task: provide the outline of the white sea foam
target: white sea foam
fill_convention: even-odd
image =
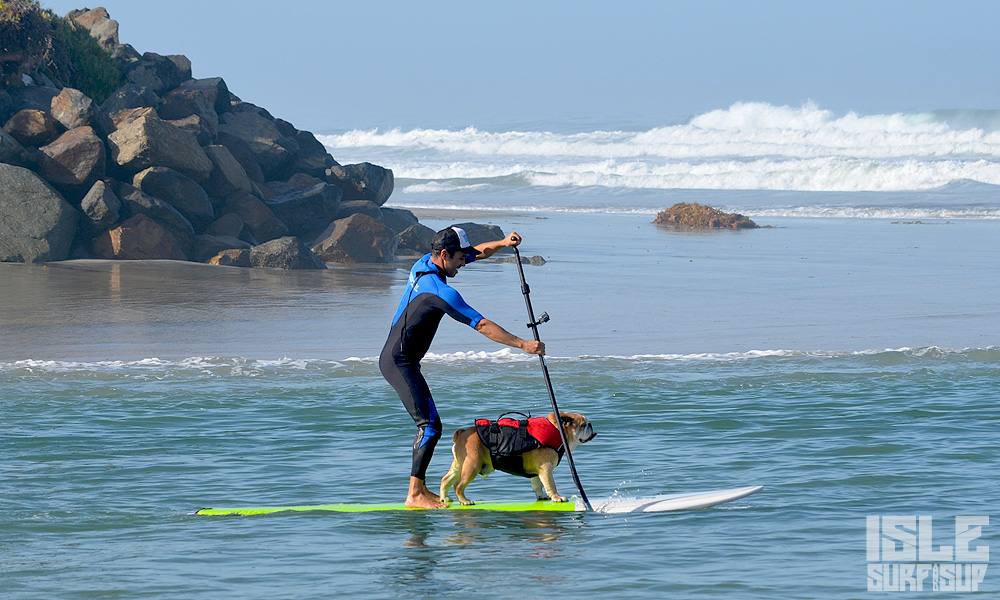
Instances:
[[[930,190],[961,179],[1000,185],[1000,130],[975,126],[976,119],[931,113],[862,116],[852,113],[839,116],[810,104],[797,108],[759,103],[737,103],[727,109],[708,112],[681,124],[636,131],[595,131],[573,134],[525,131],[490,132],[471,127],[459,130],[424,129],[351,131],[338,135],[317,136],[338,157],[355,154],[391,167],[407,194],[445,192],[448,186],[510,185],[517,181],[534,186],[601,186],[611,188],[786,190],[809,191],[869,191]],[[977,117],[982,123],[1000,122],[992,113]]]
[[[23,360],[0,363],[0,372],[55,373],[90,372],[127,373],[136,375],[199,371],[207,375],[256,375],[265,372],[275,372],[311,370],[330,371],[359,366],[369,368],[378,364],[378,356],[366,357],[352,357],[341,360],[284,358],[271,360],[236,357],[193,357],[176,360],[165,360],[154,358],[130,360],[97,361]],[[935,346],[859,350],[855,351],[774,349],[724,353],[654,354],[614,355],[546,356],[546,360],[553,363],[615,361],[647,363],[666,362],[735,362],[776,359],[804,360],[860,357],[881,358],[903,357],[918,360],[966,360],[992,362],[1000,361],[1000,347],[952,349]],[[514,349],[504,348],[493,352],[473,351],[446,353],[427,353],[422,363],[444,365],[525,363],[537,361],[537,357]]]

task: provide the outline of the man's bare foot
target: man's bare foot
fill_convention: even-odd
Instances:
[[[448,505],[442,502],[432,495],[420,495],[416,496],[408,496],[404,505],[409,508],[425,508],[429,509],[446,508]]]
[[[405,504],[406,507],[415,508],[446,508],[448,505],[440,501],[439,496],[430,492],[424,481],[415,477],[411,476],[410,481],[410,487]]]

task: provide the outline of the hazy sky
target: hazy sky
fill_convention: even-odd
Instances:
[[[192,60],[195,77],[222,76],[235,94],[302,128],[320,133],[372,127],[533,127],[646,126],[670,124],[744,100],[798,107],[809,100],[833,112],[871,114],[957,108],[1000,109],[1000,35],[1000,1],[795,1],[588,1],[464,1],[198,0],[102,0],[112,17],[120,22],[120,39],[141,51],[186,55]],[[69,0],[42,0],[42,5],[62,15],[81,4]]]

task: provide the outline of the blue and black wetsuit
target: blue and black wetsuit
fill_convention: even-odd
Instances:
[[[414,442],[411,475],[424,481],[436,442],[441,438],[442,425],[428,386],[420,371],[420,361],[428,350],[442,317],[446,314],[459,322],[474,328],[484,317],[466,303],[458,292],[446,283],[446,274],[433,263],[430,252],[414,264],[410,273],[408,284],[394,318],[390,333],[380,356],[379,367],[384,377],[395,390],[418,427]]]

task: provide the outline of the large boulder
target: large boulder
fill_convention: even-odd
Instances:
[[[39,263],[48,261],[63,260],[67,258],[78,226],[78,212],[56,191],[36,174],[24,168],[0,163],[0,262],[26,262]]]
[[[265,179],[271,180],[284,178],[287,167],[292,164],[299,149],[294,139],[282,134],[267,113],[255,106],[245,103],[233,107],[232,111],[223,113],[220,117],[219,131],[227,133],[239,138],[248,144],[256,157],[256,161],[263,173]]]
[[[414,225],[418,224],[418,218],[410,211],[405,209],[395,208],[387,208],[383,206],[380,210],[383,218],[382,223],[397,233],[399,233]]]
[[[104,181],[98,180],[91,188],[81,201],[81,208],[94,229],[107,229],[117,223],[121,215],[122,205],[120,200],[110,187]]]
[[[0,163],[12,164],[17,166],[28,167],[32,165],[32,159],[24,147],[4,130],[0,128]]]
[[[264,268],[291,269],[325,269],[326,265],[319,257],[297,238],[292,236],[286,236],[250,248],[250,262],[253,267]]]
[[[394,179],[392,171],[383,167],[366,162],[357,164],[345,165],[335,165],[328,168],[325,173],[327,181],[341,188],[344,193],[343,197],[344,201],[361,200],[366,200],[374,203],[379,206],[384,205],[394,189]]]
[[[234,193],[241,192],[247,194],[251,192],[251,184],[246,172],[227,147],[222,145],[209,145],[204,147],[204,151],[213,164],[213,169],[209,177],[204,183],[205,190],[214,198],[224,198]]]
[[[190,72],[184,73],[176,60],[151,52],[146,52],[138,62],[128,67],[125,75],[127,80],[141,86],[147,87],[157,94],[162,95],[175,88],[190,77]]]
[[[96,39],[101,47],[109,52],[119,45],[118,22],[112,19],[105,8],[72,10],[65,17],[88,30],[91,36]]]
[[[498,240],[505,237],[503,231],[500,227],[493,225],[486,225],[470,222],[466,222],[452,225],[450,226],[460,228],[465,231],[470,242],[473,246],[486,242]],[[501,251],[508,250],[504,247]]]
[[[213,206],[205,190],[196,182],[175,170],[165,167],[150,167],[135,175],[131,184],[145,193],[165,201],[182,214],[193,226],[196,232],[203,231],[215,218]]]
[[[343,219],[355,214],[365,214],[372,218],[379,223],[384,223],[384,218],[382,212],[378,205],[368,201],[359,200],[359,201],[342,202],[337,214],[337,219]]]
[[[86,193],[79,188],[88,188],[105,175],[106,161],[105,145],[90,126],[82,126],[68,131],[49,144],[40,148],[40,174],[52,184],[66,193]]]
[[[152,107],[158,104],[160,97],[148,87],[138,85],[130,82],[124,85],[113,93],[101,104],[100,108],[113,118],[119,112],[136,108],[145,107]]]
[[[396,252],[398,256],[421,255],[425,254],[431,250],[431,243],[436,233],[433,229],[418,223],[405,229],[397,235],[397,247]]]
[[[230,249],[222,251],[210,259],[208,263],[213,265],[242,267],[247,268],[251,267],[250,256],[251,251],[248,249]]]
[[[217,143],[224,146],[229,149],[234,158],[240,163],[251,182],[264,183],[264,176],[256,156],[248,143],[238,136],[230,134],[224,130],[220,130],[217,136]]]
[[[172,259],[177,260],[187,260],[186,256],[170,232],[157,222],[142,213],[128,219],[115,228],[96,238],[94,242],[94,252],[97,256],[108,259],[132,260]]]
[[[218,235],[199,235],[195,237],[195,247],[192,259],[198,262],[205,262],[222,252],[226,250],[235,249],[251,249],[251,244],[234,236],[219,236]]]
[[[214,139],[218,131],[219,119],[216,111],[212,103],[200,90],[190,89],[175,89],[163,96],[156,108],[159,116],[166,120],[180,120],[192,116],[197,116],[207,129],[210,137]]]
[[[186,254],[192,249],[195,230],[189,220],[170,204],[155,197],[147,194],[127,183],[122,183],[119,190],[119,196],[131,215],[144,214],[163,226],[170,233]]]
[[[60,134],[61,128],[59,123],[46,111],[34,109],[23,109],[14,114],[4,125],[3,129],[13,138],[24,147],[38,148],[52,141]]]
[[[197,141],[195,137],[162,120],[151,110],[139,117],[121,126],[107,138],[112,159],[119,165],[131,173],[136,173],[150,167],[157,166],[168,167],[180,172],[197,181],[206,179],[214,166]]]
[[[88,97],[78,90],[66,87],[62,90],[59,95],[51,100],[51,115],[68,130],[86,126],[92,127],[102,138],[106,138],[114,129],[113,123],[107,114]]]
[[[695,203],[683,203],[677,203],[665,210],[658,213],[653,223],[680,229],[750,229],[759,227],[756,223],[741,214],[733,213],[727,213],[715,208]]]
[[[204,146],[211,144],[213,140],[213,134],[208,125],[202,118],[197,115],[191,115],[182,119],[171,120],[167,120],[167,122],[194,136],[199,145]]]
[[[288,227],[280,221],[262,200],[250,194],[237,192],[226,199],[223,208],[223,212],[236,214],[243,222],[254,238],[259,241],[264,242],[277,238],[287,236],[289,232]]]
[[[324,262],[353,263],[386,263],[394,261],[397,242],[396,233],[367,215],[359,213],[335,222],[321,235],[317,244],[313,246],[313,250]]]
[[[327,169],[338,165],[322,143],[317,140],[313,134],[307,131],[301,131],[295,130],[292,137],[299,146],[299,150],[294,160],[288,169],[288,174],[302,173],[319,178],[325,178]]]
[[[231,106],[231,95],[225,82],[222,78],[216,77],[217,78],[193,79],[189,79],[183,82],[178,86],[177,90],[192,90],[200,92],[208,101],[218,114],[228,111]]]
[[[272,212],[287,226],[291,234],[307,240],[313,240],[332,222],[336,219],[340,205],[341,193],[339,189],[326,183],[320,183],[305,190],[297,190],[275,198],[267,203]]]

